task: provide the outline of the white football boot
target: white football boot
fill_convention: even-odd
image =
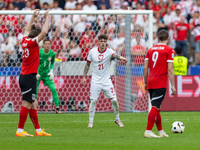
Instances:
[[[154,135],[156,134],[151,131],[145,131],[144,136],[146,138],[160,138],[160,136]]]
[[[120,127],[124,127],[124,126],[120,120],[121,119],[117,119],[116,121],[115,119],[115,123]]]
[[[88,127],[88,128],[92,128],[93,126],[93,122],[89,122]]]
[[[169,135],[168,135],[162,130],[160,131],[159,132],[158,136],[163,137],[169,137]]]

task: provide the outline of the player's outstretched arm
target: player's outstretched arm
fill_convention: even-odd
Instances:
[[[49,28],[49,10],[46,10],[45,13],[45,22],[43,26],[42,30],[38,37],[38,42],[39,42],[45,37],[48,32]]]
[[[34,20],[38,15],[40,11],[41,10],[37,9],[34,11],[32,18],[31,16],[31,19],[25,29],[24,34],[24,35],[28,35],[31,29],[31,25],[33,24]]]
[[[87,62],[85,66],[84,71],[82,82],[82,85],[85,86],[86,84],[86,76],[89,70],[90,66],[90,62]]]
[[[125,63],[129,62],[128,61],[127,58],[121,56],[117,54],[112,55],[112,58],[116,58],[117,60],[121,60]]]
[[[143,74],[145,86],[146,91],[147,89],[147,83],[148,71],[149,61],[147,60],[146,59],[144,63]]]
[[[170,94],[175,95],[176,94],[176,90],[175,86],[174,75],[173,63],[172,62],[168,62],[168,74],[172,88],[171,87],[172,93]]]

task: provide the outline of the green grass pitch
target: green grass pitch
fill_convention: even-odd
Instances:
[[[112,150],[182,150],[191,150],[200,149],[199,139],[200,139],[199,129],[200,125],[200,112],[161,112],[163,128],[170,138],[151,139],[142,137],[146,127],[147,113],[120,113],[120,117],[125,127],[123,128],[118,127],[114,122],[114,113],[95,113],[94,128],[87,128],[88,122],[88,113],[67,113],[56,115],[58,114],[38,114],[40,125],[47,132],[52,134],[52,137],[16,137],[15,134],[18,123],[18,114],[0,114],[0,150]],[[171,124],[175,121],[180,121],[184,123],[185,127],[185,132],[182,134],[175,134],[171,132]],[[28,117],[24,130],[31,134],[35,134],[34,128],[30,119]],[[158,134],[157,130],[154,126],[153,131]]]

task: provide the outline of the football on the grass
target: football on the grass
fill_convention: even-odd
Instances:
[[[173,123],[171,127],[172,132],[175,133],[183,133],[185,128],[184,124],[182,122],[178,121],[177,121]]]

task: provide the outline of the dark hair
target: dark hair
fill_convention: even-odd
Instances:
[[[54,3],[59,3],[59,0],[54,0]]]
[[[29,33],[28,37],[30,38],[34,38],[40,34],[41,32],[41,28],[39,26],[35,26],[34,23],[31,27],[30,33]]]
[[[76,3],[75,6],[82,5],[80,3]]]
[[[104,39],[107,40],[108,38],[108,36],[104,34],[102,34],[98,36],[98,40]]]
[[[43,42],[44,45],[46,41],[50,41],[49,42],[51,41],[49,39],[45,39]]]
[[[177,47],[175,48],[176,54],[179,54],[179,56],[182,52],[183,51],[181,47]]]
[[[169,35],[167,31],[163,29],[164,30],[160,30],[158,33],[158,37],[159,41],[166,41],[169,37]]]
[[[49,6],[49,5],[46,1],[45,3],[44,1],[43,6],[45,5]]]
[[[142,4],[139,0],[136,4],[136,5],[139,4],[142,6]]]

